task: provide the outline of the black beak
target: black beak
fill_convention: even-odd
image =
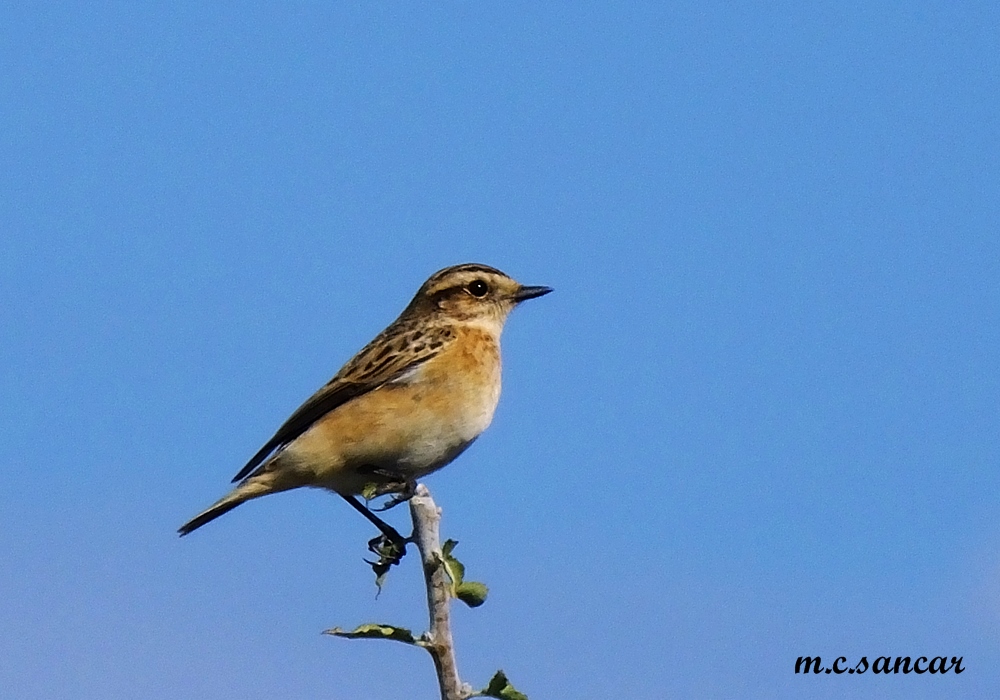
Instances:
[[[546,295],[554,290],[552,288],[544,286],[522,286],[514,293],[513,298],[516,303]]]

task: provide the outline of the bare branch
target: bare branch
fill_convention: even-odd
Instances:
[[[441,548],[439,528],[440,524],[440,511],[426,488],[420,483],[409,503],[414,528],[412,537],[421,554],[428,601],[430,628],[424,636],[424,646],[431,655],[435,666],[442,700],[464,700],[472,695],[472,688],[462,682],[458,673],[450,624],[450,613],[451,583],[444,566]]]

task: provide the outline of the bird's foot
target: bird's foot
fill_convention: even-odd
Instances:
[[[368,542],[368,550],[377,556],[377,561],[364,560],[371,566],[376,576],[376,584],[380,591],[387,574],[392,566],[399,564],[406,553],[406,546],[409,540],[403,538],[396,533],[395,537],[383,533]]]
[[[416,488],[416,482],[412,480],[406,480],[401,482],[389,482],[375,489],[375,496],[390,495],[390,498],[386,502],[378,506],[371,509],[376,512],[383,512],[395,507],[412,499],[415,494]]]
[[[377,561],[364,560],[371,566],[376,575],[376,583],[380,590],[386,574],[392,566],[398,564],[406,553],[406,546],[413,538],[404,538],[397,530],[374,514],[353,495],[340,493],[341,497],[353,508],[360,513],[382,533],[368,542],[368,550],[377,556]]]
[[[391,495],[390,499],[380,506],[369,507],[372,512],[383,512],[410,500],[415,493],[416,481],[407,475],[399,471],[376,467],[368,467],[361,472],[374,478],[362,490],[361,494],[367,503],[382,496]]]

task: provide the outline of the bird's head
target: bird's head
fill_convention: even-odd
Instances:
[[[469,263],[442,269],[430,277],[422,286],[407,309],[412,312],[432,314],[463,322],[480,323],[496,327],[498,332],[511,310],[520,303],[549,293],[553,289],[543,286],[526,286],[519,283],[498,269],[480,264]]]

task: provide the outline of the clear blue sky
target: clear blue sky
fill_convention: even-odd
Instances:
[[[426,276],[449,263],[484,262],[557,292],[516,311],[504,336],[505,390],[494,424],[470,451],[428,481],[470,576],[492,587],[484,608],[455,611],[460,670],[478,687],[500,666],[530,698],[946,698],[1000,695],[1000,165],[1000,10],[995,2],[722,3],[6,3],[0,11],[0,564],[0,697],[21,699],[358,698],[410,700],[436,693],[429,658],[400,645],[321,638],[322,629],[381,620],[423,629],[425,616],[415,559],[394,572],[378,600],[362,555],[372,529],[340,500],[317,491],[282,494],[246,505],[182,541],[175,528],[225,491],[230,478],[290,412],[399,312]],[[802,655],[964,655],[966,672],[959,677],[795,677],[794,660]]]

